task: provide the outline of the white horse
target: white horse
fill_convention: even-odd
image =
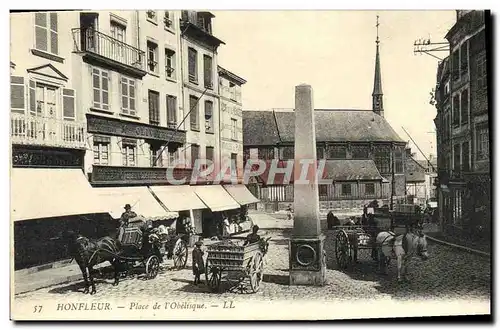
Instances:
[[[427,250],[427,243],[425,235],[420,230],[416,233],[410,232],[403,234],[397,235],[391,232],[383,231],[378,234],[376,238],[376,245],[378,253],[379,271],[383,271],[387,275],[387,267],[391,259],[396,259],[397,261],[398,281],[407,280],[408,263],[413,256],[417,256],[426,261],[429,257]]]

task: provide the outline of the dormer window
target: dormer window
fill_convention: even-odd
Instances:
[[[212,26],[211,21],[213,16],[211,13],[205,12],[198,12],[197,15],[197,24],[201,29],[210,34],[212,33]]]

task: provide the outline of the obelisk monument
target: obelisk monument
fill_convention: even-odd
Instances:
[[[295,148],[294,187],[294,225],[289,247],[290,257],[290,285],[314,285],[319,286],[325,284],[326,257],[324,250],[324,237],[321,232],[319,213],[319,204],[316,149],[316,142],[312,86],[303,84],[295,87]]]

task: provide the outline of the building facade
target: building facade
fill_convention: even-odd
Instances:
[[[489,13],[484,11],[458,10],[456,23],[449,31],[446,36],[450,46],[450,54],[446,59],[439,63],[437,75],[436,98],[437,115],[435,121],[437,130],[438,156],[438,191],[440,216],[444,230],[452,232],[489,232],[491,217],[490,135],[489,130],[488,75],[487,63],[490,55],[487,51],[486,41],[489,31],[487,27]]]
[[[86,223],[76,230],[89,235],[103,235],[94,228],[106,216],[119,217],[126,203],[130,203],[138,214],[157,217],[177,212],[193,219],[198,234],[203,234],[205,212],[210,219],[221,212],[234,210],[253,200],[239,187],[222,187],[209,176],[193,182],[191,176],[197,159],[211,159],[219,166],[223,156],[242,158],[242,136],[234,134],[230,153],[221,147],[221,135],[226,136],[234,117],[241,123],[241,117],[221,115],[217,58],[217,48],[224,43],[212,34],[214,15],[206,11],[130,11],[41,12],[11,14],[12,33],[11,56],[11,115],[13,217],[16,224],[16,248],[20,268],[57,259],[57,253],[64,250],[49,238],[63,226],[67,229],[77,223]],[[32,186],[38,182],[47,182],[46,189],[67,192],[67,196],[41,194]],[[28,260],[33,249],[54,250],[44,259]],[[184,187],[174,187],[166,172],[170,168],[174,178],[187,178]],[[29,206],[29,197],[40,200],[38,213],[25,211],[36,208]],[[241,85],[245,81],[225,69],[224,74]],[[90,220],[86,222],[72,219],[83,214]],[[231,102],[241,107],[241,89],[238,98]],[[80,199],[72,203],[64,203],[77,195]],[[200,184],[212,186],[200,190],[196,186]],[[80,205],[81,210],[68,209],[72,205]],[[25,232],[36,233],[26,238]],[[83,226],[93,233],[88,234]]]

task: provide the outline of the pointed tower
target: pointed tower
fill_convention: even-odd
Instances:
[[[376,30],[377,28],[376,49],[375,69],[374,80],[374,86],[372,96],[372,111],[384,117],[383,97],[381,77],[380,61],[379,46],[380,41],[379,40],[378,30],[379,24],[379,17],[377,14]]]

